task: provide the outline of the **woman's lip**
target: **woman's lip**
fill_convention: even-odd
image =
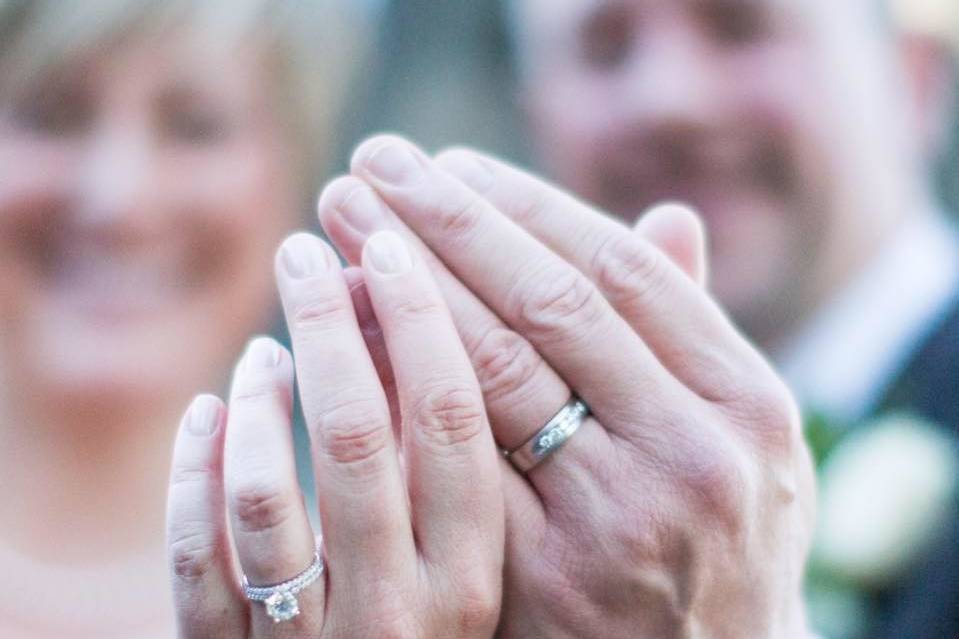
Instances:
[[[76,255],[71,256],[61,255],[48,272],[48,283],[53,292],[67,305],[84,313],[112,319],[129,318],[162,311],[165,306],[174,304],[185,289],[186,270],[180,267],[180,262],[169,256],[153,255],[136,259],[104,256]]]
[[[69,307],[84,314],[112,320],[127,319],[156,314],[165,308],[175,303],[175,298],[166,291],[157,288],[123,289],[116,287],[107,288],[99,283],[78,283],[59,290],[57,297]]]

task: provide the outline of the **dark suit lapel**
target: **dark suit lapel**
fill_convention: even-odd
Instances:
[[[933,550],[913,572],[909,579],[879,597],[880,618],[878,623],[868,635],[868,639],[902,639],[908,637],[933,637],[947,639],[959,638],[959,523],[959,503],[955,503],[954,515],[936,543]],[[878,414],[894,411],[908,411],[959,435],[959,295],[950,308],[931,329],[928,336],[880,404]]]
[[[903,371],[893,384],[881,403],[878,414],[897,410],[909,411],[943,427],[959,433],[959,295],[947,311],[930,329],[929,334]]]

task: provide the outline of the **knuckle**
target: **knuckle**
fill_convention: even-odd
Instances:
[[[751,434],[762,451],[775,455],[791,455],[801,437],[801,420],[798,405],[786,385],[779,378],[753,385],[741,395],[735,403],[738,420],[745,424],[747,431]]]
[[[293,494],[293,490],[270,486],[268,484],[251,482],[234,488],[231,492],[231,503],[239,529],[245,532],[258,532],[272,530],[283,525],[292,518],[300,503],[298,496]]]
[[[308,295],[294,304],[290,314],[291,332],[307,332],[322,331],[339,325],[353,316],[353,309],[346,297],[331,291],[312,290]]]
[[[392,639],[415,639],[423,636],[422,622],[417,620],[411,612],[415,607],[408,596],[398,590],[396,585],[382,583],[373,587],[369,594],[370,601],[375,603],[370,607],[368,621],[365,625],[369,628],[369,636],[362,632],[359,636],[367,636],[384,637]],[[351,638],[357,636],[355,628],[351,628],[347,636]]]
[[[331,629],[330,636],[343,639],[353,639],[357,637],[374,637],[378,639],[418,639],[425,636],[422,620],[417,620],[413,612],[415,607],[407,596],[397,594],[396,587],[383,584],[376,584],[364,596],[365,605],[359,618],[343,619],[342,625]]]
[[[470,355],[483,394],[487,401],[501,398],[516,393],[530,381],[542,365],[543,361],[532,347],[522,336],[507,328],[495,327],[487,332],[475,344]]]
[[[721,405],[728,402],[729,398],[737,395],[742,384],[742,380],[748,376],[729,353],[727,344],[712,340],[704,340],[692,348],[685,349],[682,354],[682,361],[694,382],[696,393],[708,402]]]
[[[511,296],[513,315],[519,325],[519,332],[535,336],[545,341],[566,340],[588,335],[601,318],[602,308],[596,290],[591,283],[575,269],[562,266],[551,265],[540,269],[532,276],[520,281],[515,287]]]
[[[196,531],[188,532],[173,531],[171,535],[171,540],[169,546],[169,554],[170,568],[175,578],[185,581],[195,581],[208,574],[216,563],[217,547],[215,540],[209,533]]]
[[[747,502],[746,485],[743,474],[745,469],[738,464],[735,456],[730,452],[714,447],[689,455],[684,464],[681,480],[688,494],[692,496],[694,511],[705,514],[709,519],[720,524],[727,534],[738,535],[744,523],[742,515]]]
[[[491,581],[481,580],[464,588],[457,599],[456,614],[456,625],[461,634],[457,636],[489,635],[484,631],[493,631],[499,619],[501,600],[499,589],[495,587]]]
[[[364,398],[354,398],[330,408],[322,417],[317,438],[323,451],[333,462],[345,466],[355,466],[360,469],[370,466],[388,446],[392,436],[391,421],[378,400]]]
[[[231,405],[234,409],[239,405],[253,406],[268,403],[272,403],[279,400],[279,392],[277,381],[273,379],[251,379],[244,377],[243,381],[234,388],[230,400]]]
[[[170,482],[171,495],[182,488],[191,489],[187,487],[198,486],[203,486],[213,484],[220,481],[220,471],[218,467],[210,466],[200,466],[178,462],[174,462],[171,469]]]
[[[666,526],[651,513],[634,512],[629,516],[621,516],[612,525],[608,526],[609,543],[613,549],[633,566],[649,566],[660,559],[657,554],[662,544],[661,540],[667,538],[673,531],[663,529],[672,527]]]
[[[521,225],[525,225],[549,215],[559,208],[552,195],[545,189],[536,189],[531,192],[526,194],[525,200],[519,203],[511,212],[511,216],[515,221]]]
[[[635,305],[639,302],[651,299],[666,285],[666,262],[663,256],[636,238],[617,234],[610,236],[601,242],[592,259],[591,270],[599,286],[613,303],[619,305]]]
[[[421,639],[420,632],[409,622],[399,620],[397,621],[390,621],[373,624],[376,627],[374,637],[388,639]],[[353,637],[356,635],[350,634],[349,637]]]
[[[445,309],[438,300],[423,297],[416,299],[405,299],[397,302],[390,308],[389,313],[392,322],[404,326],[414,327],[423,324],[426,318],[441,317],[445,314]]]
[[[453,446],[471,441],[477,437],[486,427],[485,415],[478,391],[470,388],[465,384],[458,384],[454,382],[446,382],[422,392],[411,407],[410,418],[415,427],[415,431],[434,443],[444,446]]]
[[[483,210],[486,205],[482,197],[471,192],[461,196],[438,202],[431,208],[430,222],[434,224],[436,228],[446,236],[461,237],[467,236],[475,229]]]

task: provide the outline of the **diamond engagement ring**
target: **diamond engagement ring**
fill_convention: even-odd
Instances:
[[[261,602],[265,605],[267,614],[273,619],[274,623],[291,620],[301,612],[295,594],[312,584],[321,576],[324,570],[324,564],[319,551],[315,551],[311,565],[298,575],[291,579],[278,584],[265,586],[253,586],[249,584],[247,577],[243,576],[243,590],[245,595],[250,601]]]
[[[520,472],[526,473],[559,448],[574,434],[589,414],[589,408],[584,402],[574,395],[566,405],[531,438],[521,446],[507,454],[510,461]]]

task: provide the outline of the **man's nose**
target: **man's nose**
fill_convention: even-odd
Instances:
[[[76,175],[75,202],[76,222],[95,227],[105,227],[142,224],[148,214],[150,193],[152,186],[152,144],[148,133],[131,126],[117,123],[100,127],[89,136]]]
[[[649,35],[645,43],[637,49],[623,78],[624,107],[630,117],[645,125],[687,127],[704,125],[716,117],[721,107],[721,94],[714,52],[694,34],[684,30],[670,29]]]

